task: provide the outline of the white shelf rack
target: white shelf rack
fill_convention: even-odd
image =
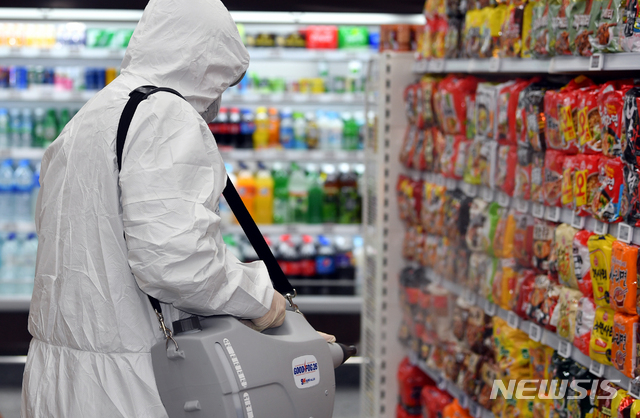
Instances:
[[[293,224],[284,224],[258,225],[261,232],[266,235],[298,234],[321,235],[344,235],[349,236],[360,235],[362,232],[362,226],[359,224],[302,224],[291,223]],[[224,233],[243,233],[242,228],[238,225],[222,225],[220,230]]]
[[[10,158],[16,160],[26,159],[31,160],[41,160],[44,154],[45,150],[44,148],[2,148],[0,151],[0,159],[6,159]]]
[[[242,161],[264,161],[295,162],[300,164],[313,163],[335,163],[339,162],[352,163],[360,163],[364,162],[364,151],[336,151],[314,150],[278,149],[266,149],[262,150],[246,149],[235,149],[233,150],[221,150],[222,157],[225,162]]]
[[[223,94],[222,101],[223,106],[239,105],[239,106],[252,104],[262,106],[266,104],[273,105],[304,105],[308,104],[317,105],[343,105],[341,106],[354,105],[360,107],[364,106],[365,97],[363,93],[324,93],[314,94],[292,93],[279,93],[257,94],[253,93],[237,94]]]
[[[4,296],[0,296],[0,312],[26,312],[29,310],[31,298],[30,296],[6,296],[2,295]]]

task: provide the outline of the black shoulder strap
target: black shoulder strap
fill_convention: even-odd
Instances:
[[[227,176],[227,182],[223,194],[242,228],[259,257],[265,264],[275,289],[283,294],[295,295],[295,289],[291,286],[265,240],[229,178]],[[162,91],[174,94],[184,99],[181,94],[170,88],[150,86],[142,86],[129,93],[130,98],[124,108],[118,125],[116,143],[116,152],[119,172],[122,166],[122,156],[127,133],[138,105],[152,94]],[[148,296],[154,310],[161,314],[161,306],[157,299]]]

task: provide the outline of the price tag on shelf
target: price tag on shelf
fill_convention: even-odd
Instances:
[[[497,200],[498,204],[502,207],[508,207],[510,203],[510,198],[506,193],[502,192],[498,192]]]
[[[629,225],[625,223],[618,223],[618,231],[617,236],[618,240],[622,241],[626,243],[631,243],[631,242],[633,238],[633,228]]]
[[[520,212],[524,213],[528,212],[528,206],[529,206],[527,201],[522,199],[517,199],[516,202],[516,209]]]
[[[457,182],[456,180],[451,178],[447,178],[445,182],[445,185],[448,190],[455,190],[457,187]]]
[[[445,60],[443,59],[432,59],[430,62],[429,67],[429,71],[431,72],[438,73],[442,73],[444,70],[445,64]]]
[[[589,70],[592,71],[600,71],[603,69],[604,63],[604,55],[602,54],[594,54],[590,57],[589,66]]]
[[[489,72],[499,72],[500,70],[500,59],[498,58],[491,58],[489,61]]]
[[[447,387],[447,381],[443,374],[439,374],[437,380],[437,384],[436,386],[441,390],[446,391]]]
[[[583,229],[585,224],[585,217],[578,216],[575,212],[573,212],[571,224],[574,228],[581,229]]]
[[[559,341],[558,348],[558,352],[561,356],[566,358],[570,358],[572,349],[572,344],[567,341],[560,339]]]
[[[534,217],[542,219],[544,216],[544,206],[541,204],[537,203],[533,203],[532,206],[532,214]]]
[[[493,202],[494,198],[493,194],[494,196],[493,190],[487,187],[482,187],[481,190],[481,197],[484,201],[489,203]]]
[[[640,378],[634,378],[636,379],[632,379],[629,381],[628,392],[629,395],[636,399],[640,399]]]
[[[608,224],[598,221],[596,221],[593,232],[598,235],[603,235],[607,234],[608,230]]]
[[[470,184],[466,182],[462,184],[462,189],[465,194],[470,197],[475,197],[477,194],[477,186],[473,185]]]
[[[542,338],[542,328],[536,324],[530,323],[529,330],[529,336],[533,341],[540,342]]]
[[[604,365],[594,360],[591,360],[589,368],[589,371],[593,374],[599,377],[601,377],[604,375],[605,367]]]
[[[487,301],[485,304],[484,309],[484,310],[487,315],[492,317],[496,315],[497,310],[497,306],[493,303]]]
[[[472,402],[470,406],[469,407],[469,411],[470,415],[474,418],[481,418],[482,416],[482,411],[481,407],[477,404],[473,402]]]
[[[507,315],[507,323],[511,328],[518,329],[520,321],[520,319],[514,312],[510,311],[509,311]]]
[[[475,305],[476,303],[476,294],[470,289],[466,289],[464,295],[464,299],[471,305]]]
[[[560,222],[561,210],[559,207],[546,207],[546,219],[553,222]]]
[[[460,406],[464,409],[468,409],[469,405],[469,397],[465,394],[464,393],[460,395],[459,400]]]

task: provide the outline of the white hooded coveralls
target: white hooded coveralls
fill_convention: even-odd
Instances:
[[[150,348],[163,338],[146,293],[161,301],[168,325],[179,316],[178,310],[201,315],[229,314],[246,318],[259,318],[268,312],[274,291],[263,262],[242,264],[227,250],[222,240],[217,205],[227,177],[216,143],[201,115],[218,101],[223,91],[246,71],[250,59],[231,17],[220,0],[150,0],[127,48],[120,76],[89,101],[69,123],[43,156],[36,219],[39,242],[35,283],[29,318],[29,331],[33,336],[23,377],[22,417],[94,418],[159,418],[167,416],[158,394],[151,363]],[[122,171],[118,173],[115,149],[117,124],[131,91],[142,85],[169,87],[179,91],[188,101],[169,93],[156,93],[140,104],[132,120],[124,149]]]

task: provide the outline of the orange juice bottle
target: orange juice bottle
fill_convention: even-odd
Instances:
[[[255,210],[254,220],[259,224],[273,224],[274,185],[274,181],[269,170],[261,163],[259,163],[259,170],[256,176],[256,183]]]
[[[268,146],[280,148],[280,116],[278,110],[275,108],[269,108],[268,111],[269,128],[268,129]]]
[[[256,184],[256,180],[252,172],[246,164],[241,162],[240,165],[240,170],[237,176],[236,185],[239,194],[251,216],[255,218],[255,206]]]

